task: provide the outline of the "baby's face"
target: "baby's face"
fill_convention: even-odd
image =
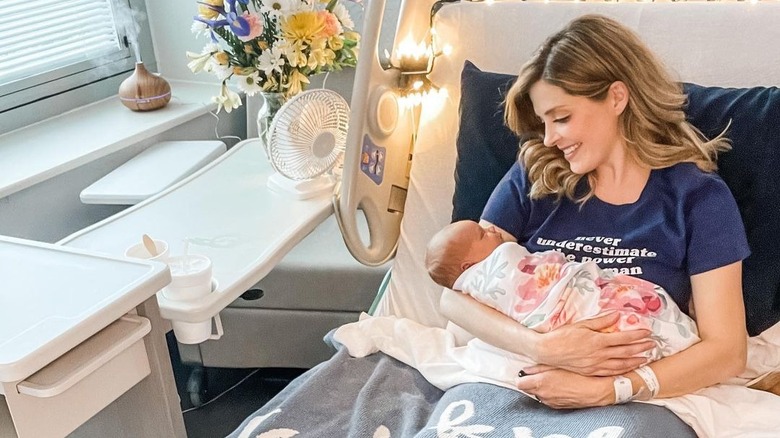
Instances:
[[[469,253],[469,258],[474,262],[481,261],[488,257],[497,247],[501,245],[504,241],[500,233],[492,226],[485,228],[474,222],[466,222],[460,231],[462,236],[471,242]]]

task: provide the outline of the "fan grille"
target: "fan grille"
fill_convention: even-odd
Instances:
[[[339,159],[345,148],[348,125],[349,108],[347,102],[338,93],[324,89],[305,91],[289,100],[278,112],[272,124],[268,147],[269,158],[275,170],[287,178],[298,180],[310,179],[320,175],[329,170]]]

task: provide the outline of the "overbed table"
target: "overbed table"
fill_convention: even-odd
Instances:
[[[273,172],[258,138],[240,142],[212,163],[166,190],[113,216],[69,236],[57,243],[63,253],[76,252],[114,259],[117,266],[99,268],[112,274],[118,266],[140,262],[122,261],[125,249],[141,241],[143,233],[168,242],[171,255],[179,255],[186,251],[208,256],[213,262],[214,291],[204,298],[187,302],[168,300],[160,291],[170,279],[165,268],[164,282],[157,281],[144,299],[136,302],[123,295],[118,299],[123,303],[122,312],[132,311],[151,320],[155,341],[150,353],[151,372],[157,379],[144,379],[130,391],[161,393],[166,400],[146,399],[146,408],[114,402],[107,410],[125,410],[132,413],[144,436],[184,437],[183,423],[177,400],[170,365],[164,361],[166,353],[160,315],[165,319],[188,322],[200,322],[214,317],[223,309],[261,279],[301,240],[333,212],[329,194],[303,200],[270,191],[265,184]],[[44,361],[54,360],[65,351],[83,344],[88,336],[111,327],[111,321],[117,321],[118,316],[101,308],[96,300],[96,306],[85,306],[91,329],[60,344],[61,338],[56,338],[58,350]],[[91,430],[99,436],[120,425],[98,425]],[[93,271],[99,265],[82,259],[84,270]],[[42,417],[26,415],[28,423],[41,422]],[[145,414],[162,418],[158,421],[146,422]],[[72,399],[71,403],[78,403],[87,396],[83,394]],[[23,377],[9,374],[4,381]],[[102,341],[110,343],[113,338],[109,337]],[[6,396],[10,405],[13,397]]]
[[[270,191],[265,184],[273,172],[259,139],[249,139],[237,144],[217,160],[163,192],[60,241],[61,245],[120,255],[130,246],[140,241],[143,233],[168,242],[171,256],[182,254],[187,241],[188,252],[206,255],[212,260],[216,290],[200,300],[190,302],[172,301],[158,293],[159,308],[164,319],[188,322],[199,322],[211,318],[260,280],[299,242],[333,212],[329,194],[303,200]]]

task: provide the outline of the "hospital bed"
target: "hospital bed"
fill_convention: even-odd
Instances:
[[[752,254],[744,263],[744,292],[752,347],[761,347],[764,370],[780,366],[780,333],[776,324],[780,317],[780,208],[780,148],[780,92],[774,87],[780,83],[780,4],[775,2],[658,2],[403,1],[394,47],[404,42],[433,44],[434,62],[405,62],[393,52],[390,70],[382,66],[376,45],[384,0],[369,0],[366,5],[362,59],[357,70],[343,186],[334,206],[350,253],[366,264],[382,263],[395,250],[391,278],[373,315],[358,324],[394,316],[388,332],[411,344],[422,341],[430,330],[442,330],[447,321],[437,312],[441,289],[429,279],[423,267],[424,248],[431,235],[451,220],[477,217],[492,187],[514,161],[518,141],[503,127],[500,100],[513,75],[543,39],[580,14],[599,13],[613,17],[636,30],[685,85],[689,98],[687,117],[708,136],[715,136],[728,125],[734,148],[719,159],[719,172],[734,193],[744,221]],[[282,436],[387,437],[432,436],[448,437],[527,436],[616,437],[775,436],[780,427],[776,414],[780,408],[780,397],[736,385],[719,385],[682,398],[572,411],[554,411],[513,390],[461,371],[462,380],[445,391],[433,386],[416,368],[430,365],[424,357],[403,357],[399,360],[381,352],[354,358],[342,347],[332,358],[301,376],[264,407],[244,421],[232,436],[245,437],[266,433]],[[360,171],[359,158],[366,145],[386,152],[388,174],[381,185]],[[447,91],[417,107],[392,107],[416,80]],[[356,209],[365,212],[371,236],[368,242],[355,237],[352,215]],[[340,329],[328,339],[338,348],[348,337],[339,337]],[[759,360],[751,349],[749,368],[757,368]],[[352,345],[350,349],[372,351],[373,345]],[[406,198],[401,211],[396,207],[399,193]]]

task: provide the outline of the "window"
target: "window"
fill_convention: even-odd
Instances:
[[[148,30],[141,34],[141,24],[145,24],[143,0],[0,0],[0,114],[30,105],[80,88],[96,84],[131,70],[142,52],[150,53]],[[116,78],[104,93],[92,90],[88,93],[95,101],[116,92]]]

